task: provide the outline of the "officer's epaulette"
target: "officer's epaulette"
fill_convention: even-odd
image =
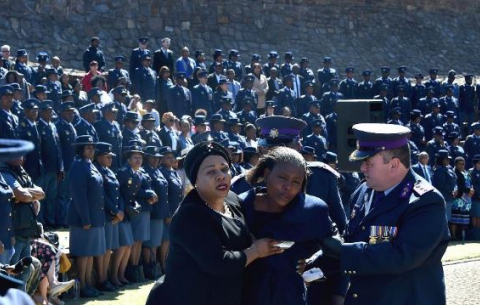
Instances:
[[[328,171],[334,175],[337,179],[341,177],[340,173],[338,172],[330,166],[329,165],[319,161],[309,161],[311,162],[307,162],[308,167],[315,167],[324,169]]]
[[[246,176],[246,172],[239,174],[232,178],[231,183],[232,185],[236,182],[242,178]]]
[[[424,194],[434,190],[434,188],[431,184],[424,180],[420,180],[420,179],[416,181],[413,188],[413,192],[418,196],[422,196]]]

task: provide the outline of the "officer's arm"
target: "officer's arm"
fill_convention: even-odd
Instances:
[[[15,178],[14,176],[9,173],[2,173],[2,175],[5,181],[10,187],[13,191],[15,197],[15,201],[21,203],[28,203],[34,200],[32,195],[29,193],[27,188],[23,188]]]
[[[399,229],[398,236],[391,241],[372,245],[363,242],[349,243],[342,245],[341,257],[342,271],[354,275],[397,274],[406,272],[418,267],[431,257],[432,253],[443,243],[445,248],[439,250],[445,252],[448,241],[448,230],[445,215],[445,203],[442,197],[437,194],[430,194],[430,202],[426,204],[422,203],[414,203],[414,206],[405,214],[402,225]],[[439,252],[438,260],[444,254]]]
[[[86,168],[81,167],[85,165],[78,163],[74,163],[69,173],[69,185],[71,192],[72,201],[71,203],[80,217],[80,220],[83,226],[91,225],[89,209],[90,206],[89,199],[87,192],[88,188],[88,177],[91,173],[86,171]]]
[[[337,226],[339,232],[342,236],[346,227],[346,215],[342,203],[336,179],[330,179],[329,204],[329,210],[330,216]]]
[[[45,198],[45,194],[42,188],[38,186],[34,185],[34,187],[30,188],[28,188],[29,193],[33,196],[33,200],[42,200]]]

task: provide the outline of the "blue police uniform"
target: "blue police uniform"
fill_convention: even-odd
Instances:
[[[332,91],[328,91],[330,92],[325,92],[322,97],[321,104],[321,113],[323,116],[327,116],[332,113],[335,106],[337,102],[337,100],[342,99],[344,98],[343,94],[337,91],[338,92]]]
[[[383,96],[377,95],[372,98],[382,100],[383,108],[383,122],[385,123],[387,122],[390,115],[390,105],[389,100],[387,96]]]
[[[43,165],[41,157],[41,137],[39,132],[37,128],[37,122],[30,122],[28,119],[24,118],[20,122],[19,131],[20,139],[32,142],[34,146],[34,150],[27,154],[25,156],[23,167],[35,182],[42,174],[43,170]]]
[[[129,74],[132,76],[136,75],[135,74],[136,69],[142,67],[142,59],[144,56],[151,55],[151,51],[147,49],[134,48],[131,53],[130,60]]]
[[[315,75],[313,71],[309,68],[303,68],[301,67],[299,71],[299,73],[303,78],[305,82],[309,81],[315,84]]]
[[[249,123],[251,124],[255,124],[256,118],[257,120],[256,112],[252,110],[252,111],[247,112],[244,110],[242,110],[236,113],[236,115],[237,117],[243,125],[244,126]]]
[[[151,185],[152,189],[157,195],[159,199],[157,203],[152,206],[151,219],[163,219],[171,217],[174,212],[170,212],[170,207],[168,199],[169,198],[168,191],[169,183],[162,173],[160,168],[154,168],[147,164],[143,167],[146,174],[148,174],[151,180]]]
[[[390,103],[390,109],[394,109],[398,107],[400,108],[401,112],[401,118],[400,118],[403,124],[404,125],[408,123],[410,115],[410,113],[412,110],[412,108],[410,100],[406,97],[396,96],[398,97],[393,98]]]
[[[453,111],[453,112],[458,119],[459,115],[459,101],[456,97],[452,96],[444,96],[439,99],[439,101],[441,106],[441,110],[444,115],[448,112],[446,111]]]
[[[206,110],[208,115],[211,115],[213,112],[212,104],[213,100],[213,90],[207,85],[203,85],[199,84],[195,86],[194,86],[192,90],[192,109],[194,113],[197,109],[204,109]]]
[[[337,148],[337,113],[335,112],[330,113],[325,119],[327,127],[328,133],[327,141],[329,145],[329,150],[333,151],[335,152]]]
[[[221,109],[217,112],[216,113],[221,115],[223,119],[227,122],[231,120],[231,119],[235,119],[237,118],[236,114],[233,111],[229,110]],[[226,123],[225,126],[225,130],[229,129],[228,128]]]
[[[76,130],[78,136],[83,135],[89,135],[93,137],[95,142],[98,142],[98,134],[94,126],[81,117],[79,121],[75,126],[74,126]]]
[[[427,96],[420,99],[417,106],[418,107],[417,109],[421,110],[422,114],[425,115],[426,115],[431,112],[432,106],[434,103],[438,103],[438,99],[434,97],[429,97]]]
[[[241,62],[229,60],[226,63],[226,69],[233,69],[235,72],[235,79],[238,81],[242,80],[243,76],[243,71]]]
[[[167,94],[167,106],[168,110],[174,113],[177,117],[181,117],[184,115],[191,115],[192,109],[192,104],[190,90],[178,85],[169,88]]]
[[[103,52],[97,48],[90,46],[84,51],[83,56],[83,66],[85,70],[85,72],[89,72],[90,68],[90,64],[93,60],[98,62],[98,68],[101,72],[105,69],[106,63]]]
[[[374,95],[373,84],[371,81],[362,81],[357,84],[355,91],[355,98],[360,99],[369,99],[373,98]]]
[[[118,169],[123,165],[122,160],[122,141],[123,139],[122,132],[119,125],[116,121],[109,122],[104,116],[101,120],[95,122],[94,127],[98,134],[99,141],[103,142],[108,143],[112,146],[112,152],[116,155],[113,158],[111,168],[114,172]]]
[[[398,88],[399,86],[403,86],[405,93],[405,98],[406,96],[409,100],[411,98],[412,92],[412,88],[410,83],[410,79],[403,77],[402,77],[399,76],[393,79],[392,78],[392,82],[393,92],[394,96],[398,96]]]
[[[327,151],[327,143],[326,139],[322,136],[320,135],[316,135],[312,133],[306,137],[304,139],[302,144],[305,146],[309,146],[314,148],[316,153],[317,160],[322,160],[324,155]]]
[[[454,162],[457,157],[462,157],[465,159],[466,159],[466,155],[465,151],[463,147],[458,145],[450,145],[448,148],[449,154],[452,158],[451,163],[452,166],[454,166]]]
[[[60,82],[57,81],[53,82],[49,80],[45,83],[45,86],[49,93],[47,94],[47,98],[53,102],[53,107],[54,109],[58,114],[60,105],[62,102],[61,95],[62,97],[62,88]]]
[[[149,67],[143,67],[143,66],[136,69],[135,71],[133,84],[135,88],[135,90],[140,96],[144,101],[151,99],[156,99],[156,91],[155,93],[157,75],[155,71]]]
[[[267,78],[270,74],[270,70],[273,68],[276,68],[278,72],[282,73],[281,72],[281,69],[279,65],[275,63],[275,64],[268,62],[269,63],[265,63],[262,68],[263,72],[263,74],[267,76]],[[290,72],[291,74],[291,69]]]
[[[387,86],[387,96],[390,100],[392,98],[393,94],[393,90],[392,79],[389,77],[380,77],[376,79],[373,86],[375,95],[378,95],[380,91],[382,86],[385,85]]]
[[[467,137],[463,147],[465,151],[466,157],[467,155],[466,163],[466,167],[469,168],[473,165],[473,159],[476,154],[480,154],[480,137],[473,134],[468,136]]]
[[[475,87],[471,84],[466,83],[461,85],[459,89],[459,102],[460,122],[468,121],[469,125],[473,122],[474,117],[473,116],[475,104]]]
[[[30,84],[34,84],[33,73],[33,71],[31,67],[26,64],[16,61],[15,66],[15,70],[24,75],[25,80]]]
[[[434,95],[436,98],[440,97],[441,89],[441,84],[438,80],[430,79],[425,82],[426,89],[427,88],[433,88],[434,90]]]
[[[337,72],[335,69],[331,68],[322,68],[317,71],[317,73],[318,79],[321,84],[326,84],[333,78],[337,76]]]
[[[234,142],[238,143],[239,147],[243,150],[246,146],[247,147],[246,141],[244,136],[239,134],[233,134],[235,133],[231,132],[232,131],[228,132],[228,137],[230,142]]]
[[[451,218],[451,213],[452,203],[455,199],[453,194],[457,187],[457,176],[454,169],[449,165],[445,166],[441,165],[437,165],[434,170],[432,178],[432,185],[440,191],[446,202],[446,217],[449,222]]]
[[[13,247],[11,242],[14,235],[14,232],[12,220],[12,199],[14,196],[13,191],[6,182],[0,173],[0,219],[2,219],[2,222],[0,222],[0,241],[3,243],[5,251],[13,255],[11,252]],[[0,264],[10,264],[10,257],[5,257],[2,255],[0,255]]]
[[[436,114],[432,112],[432,113],[427,114],[423,120],[422,118],[421,125],[423,126],[425,133],[425,138],[428,142],[432,138],[433,134],[433,130],[434,128],[439,126],[443,126],[444,119],[442,114],[438,113]]]
[[[74,160],[75,152],[75,148],[71,145],[74,143],[77,136],[76,130],[72,124],[60,118],[56,124],[55,124],[57,129],[60,141],[62,154],[63,158],[64,168],[66,172],[68,172]]]
[[[259,189],[254,189],[240,196],[247,225],[256,238],[273,238],[277,240],[286,240],[296,242],[293,246],[281,254],[271,256],[263,260],[258,260],[249,265],[245,271],[244,304],[306,304],[306,288],[301,277],[296,274],[296,264],[299,259],[309,257],[318,250],[318,242],[321,238],[332,235],[332,225],[328,215],[328,206],[321,200],[313,196],[303,194],[299,194],[283,213],[269,213],[256,211],[253,204],[257,193],[263,191]]]
[[[7,112],[6,110],[2,109],[0,109],[0,138],[9,139],[15,139],[19,138],[19,134],[18,129],[19,125],[19,121],[18,117],[11,112]]]
[[[346,215],[350,215],[351,208],[349,204],[350,204],[350,199],[352,195],[357,188],[360,184],[361,180],[359,174],[356,172],[340,172],[341,176],[339,180],[339,188],[342,202]]]
[[[451,134],[453,132],[457,132],[459,135],[460,133],[460,129],[459,125],[453,122],[446,122],[442,125],[444,131],[447,136]]]
[[[280,111],[283,107],[289,107],[292,111],[292,116],[297,116],[297,99],[295,98],[295,94],[293,88],[291,89],[285,86],[281,89],[280,89],[278,94],[276,97],[276,111],[278,115]]]
[[[426,89],[425,85],[421,84],[416,84],[416,85],[412,87],[411,91],[412,91],[411,95],[412,107],[415,109],[419,109],[418,107],[420,99],[425,97],[427,95],[426,93]]]
[[[254,112],[257,108],[258,100],[258,94],[254,91],[251,89],[243,88],[238,91],[236,98],[235,96],[235,110],[239,111],[243,109],[243,100],[246,98],[251,98],[252,100],[252,108]],[[220,104],[217,106],[221,106]]]
[[[405,126],[408,127],[411,131],[411,139],[416,145],[419,149],[420,151],[424,151],[426,146],[423,142],[425,139],[425,132],[423,126],[418,123],[408,122],[410,123]]]
[[[158,134],[155,130],[150,130],[142,129],[139,133],[141,138],[145,141],[146,144],[144,145],[148,146],[163,147],[162,142]]]
[[[427,142],[426,151],[430,157],[429,161],[429,165],[432,166],[435,164],[435,158],[432,156],[435,156],[439,150],[444,149],[446,148],[446,144],[444,141],[443,143],[435,140],[436,139],[432,139]]]
[[[114,69],[110,69],[108,73],[107,84],[108,84],[108,88],[114,88],[116,83],[118,79],[122,78],[126,78],[127,88],[131,85],[130,75],[128,71],[124,69],[116,68]]]
[[[175,212],[179,206],[183,198],[183,189],[182,182],[178,174],[175,170],[171,170],[162,166],[160,169],[161,172],[168,183],[168,205],[170,214],[169,218],[172,217]],[[169,231],[168,227],[164,227],[164,238],[169,241]]]
[[[321,114],[315,114],[311,112],[306,112],[308,113],[304,113],[301,119],[307,123],[307,127],[305,127],[302,131],[302,136],[305,137],[311,134],[312,132],[312,128],[311,124],[313,121],[320,120],[322,129],[323,129],[322,135],[326,138],[328,136],[326,120],[324,118]]]
[[[310,95],[304,94],[306,95],[302,95],[297,101],[298,105],[297,106],[297,116],[299,117],[303,115],[303,116],[309,112],[309,106],[311,102],[316,101],[317,101],[317,99],[314,95]]]
[[[122,132],[122,147],[125,147],[123,148],[130,146],[129,142],[132,141],[136,141],[134,140],[141,141],[142,139],[138,129],[131,130],[126,127],[125,127]]]
[[[358,85],[356,80],[352,78],[352,79],[347,78],[343,80],[342,80],[339,85],[339,90],[343,95],[345,100],[346,99],[354,99],[356,96],[356,90]]]

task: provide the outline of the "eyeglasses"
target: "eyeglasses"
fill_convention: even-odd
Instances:
[[[169,119],[169,123],[170,122],[172,123],[176,121],[173,119]]]

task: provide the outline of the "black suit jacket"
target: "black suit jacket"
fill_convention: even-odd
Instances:
[[[217,77],[216,77],[215,73],[211,73],[213,74],[208,75],[207,80],[207,85],[211,87],[213,91],[216,91],[216,89],[218,85]]]
[[[158,74],[160,70],[161,67],[166,66],[170,69],[171,73],[171,79],[174,75],[174,63],[173,52],[170,50],[167,51],[168,56],[167,58],[161,49],[154,51],[153,66],[153,70]]]
[[[164,129],[166,128],[162,128],[158,133],[162,142],[163,145],[166,146],[172,147],[172,141],[170,136],[166,130]],[[180,146],[180,142],[177,134],[177,151],[174,151],[174,154],[175,153],[179,152]]]
[[[277,78],[274,80],[269,77],[268,79],[268,83],[269,89],[266,95],[266,99],[269,100],[273,100],[274,97],[277,96],[279,90],[283,87],[282,82],[279,78]],[[275,81],[278,85],[278,90],[275,90]]]

